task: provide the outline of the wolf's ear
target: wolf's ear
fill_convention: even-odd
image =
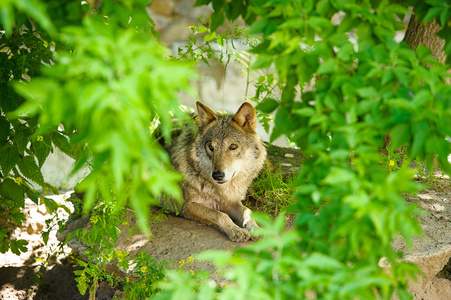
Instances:
[[[241,105],[241,106],[235,115],[233,119],[234,122],[236,123],[246,131],[253,132],[256,128],[257,122],[256,113],[252,105],[246,102]]]
[[[204,126],[210,123],[214,120],[216,119],[216,114],[211,110],[207,107],[198,101],[199,102],[196,102],[199,118],[200,118],[202,126]]]

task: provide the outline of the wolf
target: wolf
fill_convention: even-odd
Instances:
[[[242,204],[251,183],[263,168],[266,157],[266,149],[260,137],[255,131],[257,123],[256,113],[252,105],[245,101],[235,114],[225,113],[216,113],[201,103],[196,102],[198,115],[194,117],[195,126],[185,125],[178,136],[174,137],[171,144],[167,149],[170,155],[171,161],[176,170],[184,176],[181,186],[184,200],[179,212],[182,217],[210,225],[216,226],[234,242],[245,242],[254,238],[251,234],[258,226],[251,216],[251,210]]]

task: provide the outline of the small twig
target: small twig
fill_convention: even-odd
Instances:
[[[436,242],[440,244],[444,244],[443,243],[434,238],[430,233],[429,235],[429,232],[425,230],[424,232],[432,239]]]

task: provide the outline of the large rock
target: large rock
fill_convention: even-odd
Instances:
[[[185,264],[180,262],[186,262],[193,256],[198,253],[208,250],[226,250],[245,245],[249,243],[238,243],[230,241],[228,237],[223,233],[214,228],[189,220],[170,215],[164,217],[150,224],[152,233],[151,239],[149,239],[139,232],[135,217],[130,210],[127,214],[128,224],[120,226],[121,233],[118,238],[116,246],[118,250],[127,251],[132,256],[142,251],[150,255],[158,261],[167,261],[170,266],[178,266],[183,265],[184,268],[195,270],[207,270],[217,282],[222,282],[221,278],[215,274],[215,269],[213,264],[209,262],[203,262],[195,260],[190,264]]]
[[[451,186],[448,178],[437,178],[431,188],[421,192],[416,196],[410,196],[405,199],[409,203],[415,203],[426,213],[418,217],[419,222],[422,228],[423,236],[415,238],[413,244],[411,251],[407,249],[403,241],[399,238],[393,242],[394,248],[405,252],[405,260],[417,264],[425,276],[417,275],[417,281],[410,281],[409,288],[415,299],[440,300],[451,299],[451,264],[450,260],[451,256],[451,225],[450,221],[451,213]]]

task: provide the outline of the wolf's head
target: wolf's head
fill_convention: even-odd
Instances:
[[[261,157],[264,156],[265,150],[261,142],[260,138],[255,132],[257,122],[255,110],[250,103],[243,103],[235,115],[219,113],[217,114],[201,103],[197,101],[197,107],[201,129],[201,133],[197,142],[197,150],[200,155],[207,158],[201,160],[201,167],[204,172],[208,173],[212,180],[218,184],[225,184],[240,174],[248,176],[255,177],[255,168],[261,169]]]

